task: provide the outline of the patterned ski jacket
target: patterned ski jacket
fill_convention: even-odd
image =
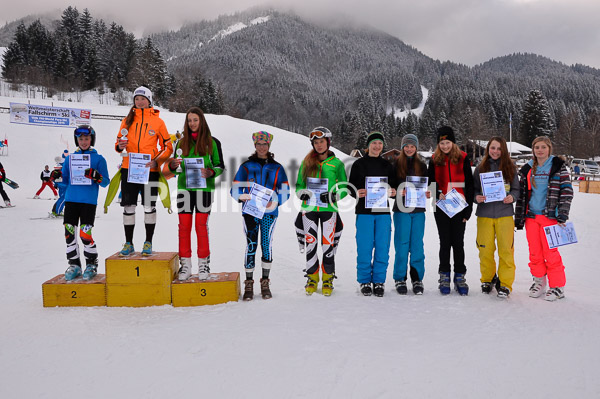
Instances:
[[[134,109],[135,115],[132,123],[128,130],[128,143],[126,148],[126,152],[150,154],[152,159],[158,162],[157,168],[151,168],[151,171],[159,171],[163,162],[169,158],[173,151],[171,139],[164,122],[159,116],[159,111],[153,108],[141,109]],[[122,137],[121,130],[126,129],[125,122],[126,118],[124,118],[119,129],[115,146],[115,150],[120,153],[123,151],[118,149],[118,142]],[[128,169],[129,161],[129,157],[123,157],[122,169]],[[160,145],[160,150],[156,147]]]
[[[324,179],[328,179],[328,191],[331,193],[338,194],[340,199],[344,198],[347,194],[347,190],[342,189],[347,185],[347,179],[344,165],[330,150],[330,156],[323,161],[321,161],[318,169],[316,175],[311,177]],[[334,204],[329,204],[325,207],[313,205],[309,205],[308,201],[302,201],[301,208],[304,211],[331,212],[337,212],[338,210]],[[299,168],[295,192],[300,195],[301,190],[307,190],[307,182],[303,175],[304,165],[304,161]]]
[[[573,196],[573,191],[569,173],[563,160],[558,157],[553,157],[548,182],[548,191],[546,197],[546,205],[541,214],[551,219],[555,219],[562,224],[568,220],[571,203]],[[516,204],[515,215],[515,225],[517,229],[523,229],[526,217],[536,217],[529,212],[528,206],[532,191],[536,189],[531,185],[532,175],[532,166],[529,162],[519,170],[520,190],[519,198]]]
[[[265,215],[277,216],[279,206],[289,199],[290,193],[290,189],[288,179],[283,166],[277,162],[272,158],[262,160],[255,156],[250,156],[239,168],[234,178],[234,181],[230,192],[233,198],[239,201],[240,194],[249,194],[252,183],[256,183],[274,191],[272,201],[277,201],[277,207],[273,210],[269,212],[265,211]]]
[[[70,162],[71,155],[68,156],[63,164],[62,173],[63,179],[62,183],[66,188],[65,202],[73,202],[97,205],[98,192],[100,186],[105,187],[109,185],[110,181],[110,177],[108,173],[106,160],[93,148],[83,151],[78,147],[74,154],[89,154],[91,158],[90,161],[90,167],[98,171],[102,176],[102,182],[99,184],[92,180],[90,185],[71,185]]]
[[[179,173],[169,167],[169,168],[177,177],[177,186],[178,190],[199,191],[215,191],[215,178],[222,174],[225,169],[220,141],[213,136],[212,137],[212,150],[210,154],[202,155],[196,154],[195,142],[192,141],[192,145],[189,154],[186,156],[181,155],[183,159],[198,158],[202,158],[204,161],[204,168],[212,170],[214,172],[213,176],[206,179],[207,187],[205,188],[196,188],[188,189],[186,183],[186,170],[185,161],[181,163],[182,172]],[[175,152],[179,147],[180,142],[177,142]]]

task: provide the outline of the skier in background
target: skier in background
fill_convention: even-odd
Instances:
[[[51,172],[48,165],[45,165],[45,169],[41,172],[40,176],[41,182],[42,180],[42,185],[33,198],[35,199],[39,199],[40,197],[39,196],[45,188],[46,186],[50,188],[54,194],[55,199],[58,199],[58,194],[53,184],[51,177]]]
[[[3,166],[0,162],[0,195],[1,195],[6,207],[10,207],[12,206],[10,200],[3,187],[3,181],[6,176],[6,174]]]

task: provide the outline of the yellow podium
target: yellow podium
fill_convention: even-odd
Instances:
[[[230,273],[211,273],[207,280],[200,280],[195,276],[191,277],[186,281],[173,280],[171,288],[172,298],[172,306],[177,307],[211,305],[234,301],[238,301],[240,293],[240,277],[238,272]]]
[[[171,304],[171,282],[177,273],[178,265],[178,256],[176,252],[157,252],[147,257],[137,253],[127,257],[120,257],[117,253],[107,258],[105,262],[106,268],[106,306],[127,306],[132,307],[157,306]]]
[[[43,304],[44,307],[69,306],[106,306],[106,294],[105,275],[99,274],[92,280],[84,280],[80,277],[71,281],[66,281],[63,273],[49,280],[42,284]]]

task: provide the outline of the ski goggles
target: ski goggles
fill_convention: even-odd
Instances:
[[[323,127],[319,127],[314,129],[310,132],[309,137],[311,141],[312,141],[319,138],[331,138],[332,136],[331,130],[330,132],[329,129]]]
[[[88,136],[94,134],[94,130],[91,127],[87,126],[82,126],[77,128],[76,128],[74,133],[75,137]]]

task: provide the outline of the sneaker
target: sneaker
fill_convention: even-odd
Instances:
[[[556,288],[551,288],[546,292],[544,300],[548,301],[553,301],[564,298],[564,287],[554,287]]]
[[[261,278],[260,282],[261,288],[261,294],[263,299],[268,299],[272,298],[272,292],[271,294],[269,283],[270,283],[270,279],[266,278]]]
[[[337,277],[333,274],[331,274],[323,273],[322,292],[324,296],[331,296],[333,289],[333,280]]]
[[[360,292],[361,292],[363,296],[371,296],[373,292],[372,288],[371,283],[362,283],[364,284],[360,284]]]
[[[506,287],[502,286],[501,287],[497,289],[497,297],[503,299],[504,299],[508,298],[510,294],[510,290]]]
[[[145,241],[143,245],[143,248],[141,252],[142,256],[148,256],[152,255],[152,243],[149,241]]]
[[[545,276],[543,277],[533,277],[533,283],[529,290],[529,297],[536,298],[537,298],[543,295],[545,291],[546,285],[546,278]]]
[[[248,279],[244,281],[244,289],[243,300],[245,301],[249,301],[253,299],[254,291],[253,293],[253,288],[254,280],[250,279]]]
[[[461,273],[455,273],[454,277],[454,281],[455,289],[459,294],[459,295],[464,296],[468,295],[468,292],[469,288],[466,282],[465,275]]]
[[[82,271],[80,266],[78,265],[70,265],[65,272],[65,280],[70,281],[82,275]]]
[[[201,280],[207,280],[210,274],[209,260],[208,256],[207,258],[199,258],[198,261],[198,278]]]
[[[308,278],[306,285],[305,286],[305,290],[307,295],[311,295],[315,292],[316,292],[319,280],[319,275],[318,271],[315,273],[310,275],[306,275],[304,276]]]
[[[130,242],[126,242],[124,245],[122,250],[120,251],[119,256],[128,256],[134,253],[134,248],[132,243]]]
[[[87,264],[85,270],[83,274],[83,280],[90,280],[94,278],[97,274],[97,264]]]
[[[11,202],[9,201],[5,201],[5,207],[12,207]]]
[[[438,279],[440,293],[443,295],[449,295],[451,290],[450,289],[450,274],[449,272],[445,273],[440,271],[439,275],[440,275],[439,281]]]
[[[406,295],[407,293],[407,286],[406,281],[400,280],[396,280],[395,283],[395,287],[398,294],[402,295]]]
[[[424,286],[422,281],[421,280],[417,280],[412,282],[413,289],[413,293],[416,295],[422,295],[424,291]]]
[[[385,289],[384,288],[384,283],[374,283],[373,286],[373,292],[376,297],[383,297]]]
[[[180,268],[178,272],[178,280],[181,281],[185,281],[189,279],[192,273],[192,269],[191,258],[180,258]]]

